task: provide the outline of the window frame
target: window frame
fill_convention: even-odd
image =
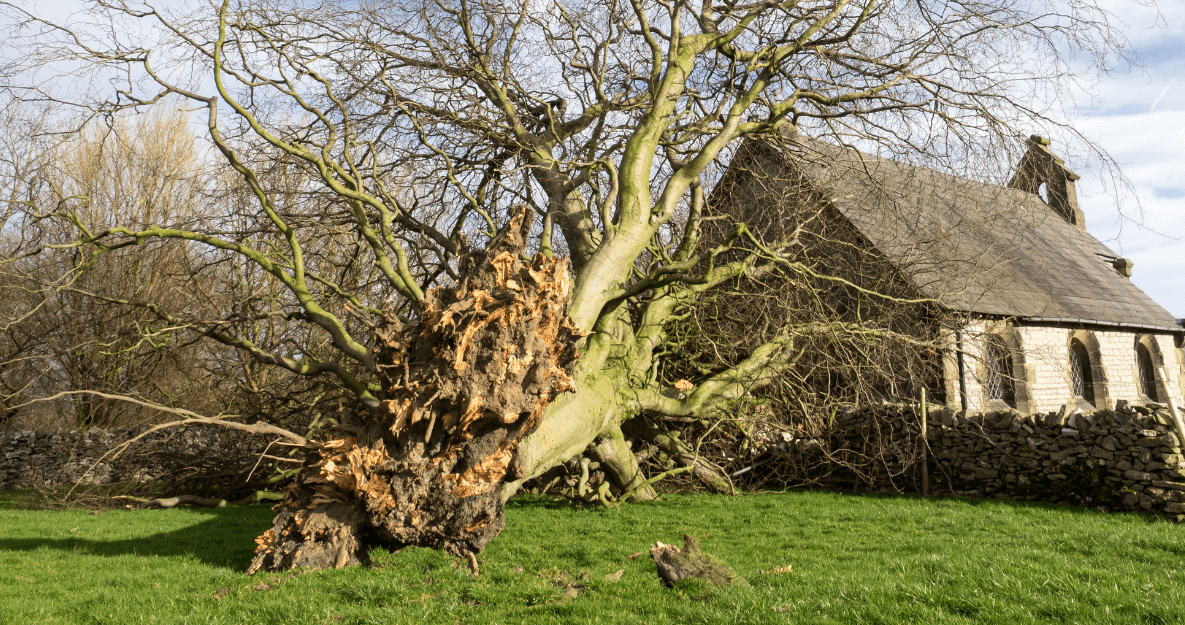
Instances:
[[[1089,330],[1079,329],[1070,331],[1067,336],[1066,367],[1065,371],[1068,395],[1071,395],[1067,403],[1079,406],[1084,411],[1104,410],[1114,408],[1109,390],[1109,377],[1103,362],[1101,347],[1095,333]],[[1085,355],[1083,383],[1090,392],[1089,396],[1075,394],[1070,356],[1075,343],[1079,344],[1082,350],[1080,355]],[[1089,379],[1084,375],[1089,371]]]
[[[988,403],[999,401],[1011,408],[1017,408],[1017,400],[1015,368],[1015,360],[1012,353],[1002,336],[989,334],[985,342],[984,355],[984,387]],[[999,397],[995,394],[994,390],[998,390]]]
[[[1093,364],[1089,351],[1081,340],[1075,337],[1071,339],[1068,355],[1071,380],[1070,389],[1072,398],[1076,400],[1080,399],[1093,406],[1096,399],[1094,389]]]
[[[1021,330],[1010,320],[1001,319],[987,323],[976,336],[973,352],[975,363],[968,375],[976,381],[978,388],[978,409],[987,412],[1015,411],[1027,415],[1034,414],[1038,411],[1033,390],[1036,381],[1037,369],[1029,364]],[[1008,361],[1006,373],[1012,388],[1012,402],[992,398],[988,387],[989,365],[987,360],[988,346],[991,341],[998,341],[997,345],[1004,351]]]
[[[1136,358],[1136,365],[1134,369],[1138,399],[1142,403],[1161,403],[1166,401],[1170,389],[1157,377],[1157,369],[1166,367],[1156,334],[1140,334],[1136,336],[1134,354]],[[1147,355],[1150,379],[1144,380],[1144,364],[1141,359],[1142,353]],[[1151,382],[1151,388],[1155,394],[1150,395],[1145,382]]]

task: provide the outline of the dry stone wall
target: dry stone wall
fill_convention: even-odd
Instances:
[[[1084,414],[1048,413],[1025,416],[1014,411],[964,417],[941,407],[928,412],[929,475],[932,493],[993,497],[1088,505],[1113,510],[1144,510],[1175,516],[1185,515],[1185,457],[1167,410],[1157,405],[1141,406],[1119,402],[1117,409]],[[798,466],[811,468],[805,480],[843,490],[919,491],[922,444],[918,407],[885,405],[861,408],[837,415],[828,433],[797,446]]]
[[[0,490],[68,484],[106,484],[126,482],[168,482],[184,485],[196,494],[245,488],[244,477],[255,469],[256,478],[266,478],[273,461],[265,460],[256,467],[260,455],[273,439],[267,436],[220,428],[185,428],[155,432],[135,444],[114,460],[101,458],[113,447],[145,431],[145,427],[110,432],[97,428],[84,432],[0,432]]]
[[[1145,510],[1173,516],[1185,515],[1185,457],[1166,408],[1125,404],[1121,401],[1116,409],[1086,414],[1047,413],[1025,416],[1013,411],[967,417],[939,406],[928,411],[929,474],[932,494],[949,494],[1082,504],[1114,510]],[[218,428],[194,428],[152,434],[116,460],[98,460],[112,447],[144,431],[140,428],[122,431],[0,433],[0,489],[81,483],[168,482],[193,494],[227,494],[235,489],[254,489],[244,479],[254,469],[253,483],[268,477],[275,463],[267,459],[256,465],[272,438]],[[821,436],[779,444],[783,458],[799,472],[795,480],[850,491],[919,491],[923,447],[918,406],[878,405],[841,412]]]

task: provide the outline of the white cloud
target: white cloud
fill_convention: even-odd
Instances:
[[[1115,191],[1085,170],[1077,188],[1089,231],[1124,256],[1134,261],[1133,282],[1176,316],[1185,318],[1185,1],[1168,0],[1147,8],[1131,0],[1103,0],[1099,2],[1123,21],[1124,32],[1143,65],[1106,75],[1094,91],[1092,99],[1082,93],[1080,115],[1072,124],[1104,148],[1118,162],[1135,189],[1137,201],[1122,201],[1123,211],[1118,210]]]
[[[1079,120],[1075,125],[1087,136],[1098,141],[1120,164],[1135,188],[1140,203],[1129,203],[1121,213],[1116,209],[1114,196],[1105,192],[1099,178],[1085,177],[1079,184],[1081,206],[1086,214],[1088,230],[1134,262],[1133,282],[1177,317],[1185,317],[1185,109],[1159,110],[1155,112],[1123,115],[1099,115]]]

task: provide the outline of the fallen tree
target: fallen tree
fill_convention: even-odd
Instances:
[[[306,459],[250,569],[341,566],[359,562],[371,546],[424,545],[448,549],[471,560],[502,528],[501,504],[525,482],[565,462],[578,462],[581,496],[606,504],[654,497],[653,479],[640,472],[634,447],[654,446],[684,472],[727,492],[729,479],[655,420],[622,429],[637,416],[709,420],[795,364],[805,344],[873,340],[889,332],[874,319],[840,324],[791,316],[784,299],[761,309],[737,349],[716,350],[711,338],[683,376],[666,369],[671,328],[709,298],[727,297],[736,285],[769,278],[785,289],[812,289],[819,277],[792,256],[798,242],[792,227],[779,236],[755,236],[746,223],[712,211],[706,200],[731,152],[745,137],[774,137],[784,125],[839,141],[878,144],[953,167],[1012,162],[1001,147],[1020,148],[1015,133],[1060,123],[1017,103],[1034,99],[1025,90],[1070,85],[1072,67],[1031,65],[1028,54],[1073,49],[1105,62],[1117,46],[1109,13],[1079,0],[1060,12],[966,0],[939,6],[873,0],[736,4],[599,0],[586,5],[422,0],[298,4],[224,2],[183,13],[102,1],[85,3],[106,29],[81,20],[57,23],[12,3],[0,3],[15,24],[1,70],[11,97],[71,100],[107,117],[172,99],[200,108],[214,156],[206,210],[179,219],[106,221],[78,212],[90,199],[23,187],[11,223],[24,234],[4,241],[3,266],[20,272],[23,260],[65,249],[73,263],[64,281],[38,283],[50,292],[112,251],[147,244],[184,246],[197,294],[213,268],[230,267],[214,295],[172,303],[106,297],[111,305],[140,307],[176,335],[221,343],[266,368],[331,379],[352,398],[305,440]],[[66,60],[85,67],[94,90],[81,96],[39,79],[41,68]],[[805,297],[818,299],[846,280],[834,277]],[[591,489],[588,473],[594,459],[604,479]]]
[[[259,540],[259,551],[248,572],[299,567],[327,568],[357,563],[376,536],[381,544],[431,546],[472,558],[503,529],[502,486],[507,477],[522,477],[523,466],[511,466],[522,439],[536,428],[556,394],[574,389],[571,373],[577,357],[576,340],[583,335],[572,326],[565,313],[569,281],[565,260],[536,255],[526,264],[519,260],[531,225],[526,207],[477,256],[461,260],[466,280],[457,286],[436,288],[425,296],[421,318],[407,327],[390,317],[378,332],[379,378],[383,387],[384,407],[347,429],[350,435],[313,444],[304,468],[278,509],[274,525]]]

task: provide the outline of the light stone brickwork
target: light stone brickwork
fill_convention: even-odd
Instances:
[[[1169,390],[1177,404],[1178,410],[1185,411],[1185,361],[1185,345],[1179,348],[1177,346],[1178,340],[1166,335],[1154,335],[1159,346]],[[1185,418],[1185,412],[1181,414]]]
[[[1099,342],[1102,358],[1102,364],[1106,372],[1108,388],[1112,398],[1137,402],[1140,398],[1137,382],[1138,378],[1136,354],[1136,333],[1104,332],[1094,332],[1095,336]]]
[[[982,378],[984,369],[982,359],[984,344],[983,338],[986,331],[986,323],[979,322],[966,325],[961,332],[962,338],[964,385],[967,396],[967,404],[969,413],[985,412],[985,390]]]
[[[1084,340],[1094,364],[1096,409],[1113,408],[1117,400],[1140,404],[1145,399],[1140,391],[1136,346],[1139,337],[1148,336],[1158,349],[1153,350],[1154,366],[1163,366],[1167,381],[1167,389],[1158,386],[1160,394],[1170,392],[1180,408],[1185,409],[1182,399],[1185,382],[1185,351],[1175,346],[1172,335],[1148,335],[1137,330],[1089,331],[1043,326],[1010,326],[1001,322],[979,321],[966,324],[959,332],[962,338],[964,382],[969,413],[983,413],[1003,408],[988,401],[985,387],[986,367],[983,358],[987,337],[994,334],[1002,337],[1013,351],[1014,371],[1018,409],[1025,413],[1056,412],[1064,405],[1073,402],[1069,365],[1069,344],[1072,335]],[[962,399],[955,395],[948,404],[957,410]],[[948,381],[947,389],[958,390],[958,380]],[[957,372],[955,367],[946,367],[947,375]],[[1163,404],[1168,398],[1158,397]]]
[[[1178,370],[1179,382],[1177,386],[1181,394],[1180,397],[1185,397],[1185,344],[1180,348],[1175,350],[1176,356],[1178,360]],[[1179,409],[1185,409],[1185,406],[1178,405]]]
[[[1030,382],[1036,411],[1056,411],[1072,399],[1071,383],[1068,371],[1069,364],[1068,347],[1070,331],[1063,328],[1026,326],[1017,328],[1031,374]]]

